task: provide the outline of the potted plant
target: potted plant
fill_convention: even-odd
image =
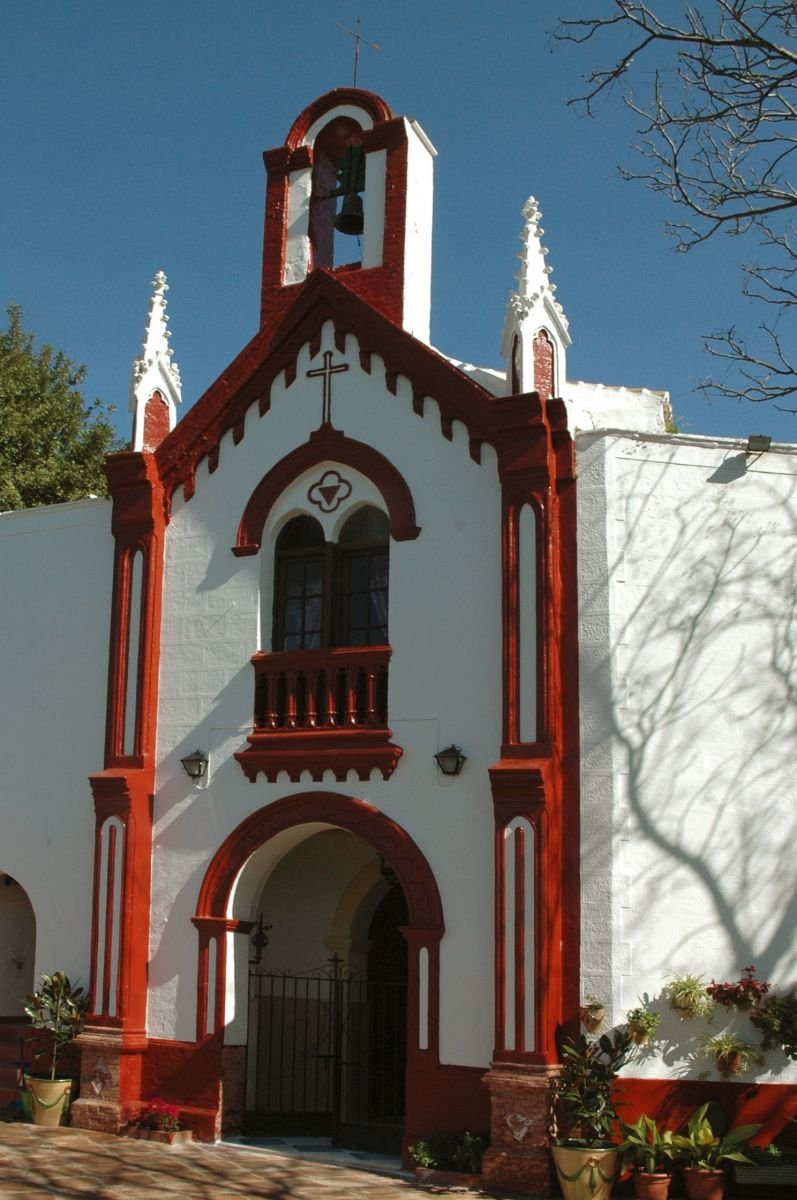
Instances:
[[[586,1004],[582,1005],[579,1010],[581,1019],[588,1032],[593,1033],[599,1029],[603,1022],[606,1010],[603,1002],[593,995],[588,994],[586,1000]]]
[[[674,1140],[679,1156],[685,1164],[683,1174],[685,1191],[689,1200],[722,1200],[725,1188],[724,1162],[751,1163],[750,1158],[742,1152],[742,1148],[761,1126],[756,1124],[737,1127],[725,1133],[715,1132],[708,1114],[710,1104],[706,1103],[693,1113],[688,1122],[686,1134],[676,1134]]]
[[[631,1170],[635,1194],[639,1200],[666,1200],[670,1186],[673,1162],[676,1150],[673,1132],[668,1129],[660,1131],[655,1121],[643,1113],[634,1124],[620,1123],[624,1139],[618,1148],[621,1171]]]
[[[481,1183],[481,1169],[482,1155],[488,1144],[488,1136],[472,1134],[466,1131],[462,1134],[438,1134],[412,1144],[407,1149],[415,1164],[415,1173],[419,1182],[427,1185],[446,1186],[479,1187]]]
[[[714,1003],[727,1007],[735,1007],[742,1010],[749,1010],[758,1006],[771,989],[769,982],[759,980],[755,974],[755,967],[751,965],[743,969],[741,977],[738,981],[717,982],[713,979],[705,990]]]
[[[639,1046],[646,1046],[655,1035],[661,1023],[662,1018],[661,1014],[657,1013],[642,1005],[629,1010],[627,1014],[627,1024],[629,1035],[634,1043]]]
[[[726,1030],[715,1035],[705,1036],[700,1044],[704,1053],[715,1058],[718,1071],[726,1077],[743,1073],[752,1062],[759,1063],[763,1061],[762,1056],[753,1045],[741,1039],[731,1031]]]
[[[788,1058],[797,1061],[797,987],[792,987],[791,990],[771,992],[753,1010],[750,1015],[751,1023],[763,1033],[762,1043],[763,1049],[780,1049]]]
[[[130,1122],[124,1132],[129,1136],[171,1144],[191,1140],[191,1131],[182,1129],[179,1118],[179,1107],[169,1103],[158,1096],[145,1105],[136,1119]]]
[[[682,975],[674,974],[662,989],[670,1004],[679,1014],[682,1018],[689,1019],[702,1016],[706,1016],[712,1011],[713,1003],[707,992],[703,976],[686,973]]]
[[[51,975],[42,974],[39,990],[26,996],[24,1008],[34,1028],[48,1033],[48,1050],[39,1051],[37,1059],[49,1052],[50,1060],[47,1073],[25,1074],[25,1087],[30,1097],[32,1119],[35,1124],[50,1126],[58,1125],[67,1109],[72,1087],[72,1078],[56,1075],[59,1056],[78,1034],[84,1024],[88,1000],[83,988],[72,984],[64,971],[57,971]]]
[[[566,1041],[562,1048],[562,1062],[558,1073],[552,1077],[549,1090],[549,1127],[553,1158],[565,1200],[608,1200],[616,1171],[617,1149],[612,1139],[613,1126],[617,1116],[612,1093],[614,1081],[632,1053],[633,1043],[624,1026],[594,1040],[584,1036]]]

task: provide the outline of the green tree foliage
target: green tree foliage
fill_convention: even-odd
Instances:
[[[107,492],[102,466],[105,453],[119,448],[105,409],[99,401],[87,405],[80,389],[86,368],[75,364],[63,353],[46,344],[35,350],[33,335],[23,330],[21,307],[13,305],[7,309],[8,329],[0,331],[0,511],[64,502]]]

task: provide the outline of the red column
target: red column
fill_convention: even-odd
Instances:
[[[147,967],[149,952],[152,816],[165,509],[153,455],[133,452],[110,456],[106,466],[113,503],[112,531],[116,541],[110,642],[105,761],[103,770],[90,778],[95,808],[95,854],[92,932],[92,970],[89,1020],[79,1042],[82,1051],[80,1100],[72,1107],[72,1125],[115,1131],[140,1096],[141,1058],[146,1046]],[[139,555],[140,572],[132,566]]]

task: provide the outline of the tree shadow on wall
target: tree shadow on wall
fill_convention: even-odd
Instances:
[[[609,564],[611,619],[616,625],[611,654],[595,658],[586,675],[585,729],[595,754],[612,738],[624,782],[613,824],[585,830],[601,870],[608,870],[616,837],[631,836],[635,849],[627,864],[636,878],[634,907],[626,916],[625,936],[651,941],[650,909],[682,885],[693,890],[675,941],[675,908],[660,933],[672,963],[673,948],[683,951],[683,965],[699,972],[708,939],[720,925],[738,969],[754,962],[761,976],[784,982],[797,965],[794,930],[797,925],[797,808],[793,783],[797,740],[797,541],[796,481],[761,473],[707,490],[705,473],[685,470],[671,487],[673,464],[636,462],[630,453],[620,472],[626,507],[623,548]],[[597,591],[587,602],[596,612],[601,606]],[[608,765],[596,759],[598,772]]]

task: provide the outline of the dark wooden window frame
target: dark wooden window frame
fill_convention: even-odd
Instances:
[[[285,547],[279,545],[296,521],[312,521],[320,531],[321,526],[312,516],[296,517],[285,526],[277,540],[275,555],[275,582],[272,629],[272,649],[277,652],[309,648],[326,648],[350,645],[348,611],[351,592],[350,581],[350,566],[355,557],[367,556],[370,580],[372,559],[375,554],[387,554],[386,591],[389,597],[389,530],[378,537],[365,537],[349,542],[345,541],[346,522],[341,531],[339,543],[321,542]],[[322,563],[321,622],[319,647],[304,646],[306,632],[303,619],[300,634],[303,646],[286,647],[287,581],[288,565],[301,562],[305,567],[316,560]],[[372,629],[379,627],[371,620],[370,604],[365,627],[368,641],[355,644],[372,644]],[[348,520],[357,518],[364,510],[360,508]],[[390,620],[386,597],[386,624]],[[384,517],[382,511],[374,507],[373,511]],[[387,630],[382,641],[387,644]]]

